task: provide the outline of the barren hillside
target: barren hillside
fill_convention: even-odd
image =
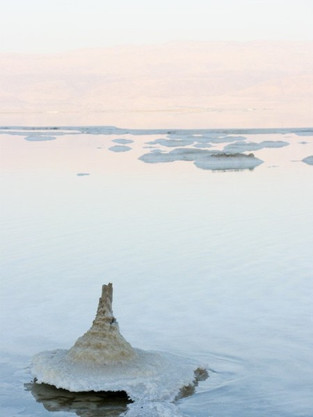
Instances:
[[[189,42],[185,43],[172,43],[155,46],[129,46],[99,49],[80,50],[56,55],[36,55],[0,54],[0,124],[24,124],[28,125],[61,124],[93,124],[138,127],[279,127],[313,126],[313,42]]]

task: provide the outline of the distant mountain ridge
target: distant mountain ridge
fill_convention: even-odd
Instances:
[[[179,127],[183,128],[254,127],[303,127],[312,125],[313,93],[313,42],[260,41],[256,42],[181,42],[147,46],[125,46],[97,49],[86,49],[51,55],[38,54],[0,54],[0,124],[48,125],[53,124],[101,124],[125,125],[136,128]]]

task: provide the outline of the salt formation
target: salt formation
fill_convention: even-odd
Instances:
[[[171,401],[191,390],[201,380],[206,379],[207,373],[204,367],[200,367],[193,361],[163,352],[152,352],[133,348],[120,333],[118,324],[112,313],[112,284],[103,285],[96,316],[91,327],[83,336],[78,339],[71,349],[42,352],[34,356],[31,367],[36,383],[45,383],[74,392],[98,391],[126,392],[132,401]]]
[[[137,355],[134,350],[128,342],[123,337],[120,333],[118,324],[113,315],[112,307],[113,291],[112,284],[102,286],[102,295],[99,301],[96,317],[91,327],[83,336],[79,338],[74,345],[68,352],[67,356],[75,361],[89,361],[95,364],[103,365],[128,360],[133,358]]]
[[[194,162],[197,167],[202,169],[217,170],[240,170],[247,169],[251,170],[263,163],[263,161],[255,157],[253,153],[246,154],[240,153],[230,153],[222,152],[213,154],[208,158],[199,159]]]
[[[256,151],[268,148],[280,148],[285,147],[289,145],[289,143],[284,141],[278,141],[266,140],[268,141],[263,141],[259,143],[253,142],[249,142],[243,141],[239,142],[235,142],[224,147],[224,152],[229,152],[227,153],[235,152]]]
[[[217,170],[234,170],[253,169],[264,162],[263,161],[255,157],[253,153],[248,154],[238,153],[231,153],[213,150],[190,148],[176,148],[167,153],[160,150],[156,149],[139,157],[139,159],[147,163],[158,163],[180,161],[193,161],[195,166],[202,169]]]

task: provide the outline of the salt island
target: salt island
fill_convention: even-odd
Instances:
[[[80,337],[69,350],[60,349],[38,353],[32,358],[31,371],[36,384],[44,383],[73,392],[103,391],[114,392],[126,392],[130,400],[135,402],[160,401],[171,402],[193,391],[198,382],[207,378],[208,374],[205,366],[201,366],[194,361],[189,359],[163,352],[149,351],[133,348],[120,333],[118,323],[113,314],[112,308],[113,284],[103,285],[96,315],[91,327],[84,335]]]

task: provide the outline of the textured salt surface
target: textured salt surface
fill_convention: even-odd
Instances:
[[[116,366],[117,364],[134,359],[136,355],[132,347],[120,333],[117,321],[113,315],[112,307],[113,293],[113,288],[112,284],[102,285],[102,293],[98,305],[96,316],[90,329],[80,337],[77,340],[70,350],[66,354],[66,362],[72,362],[72,366],[84,364],[88,367],[92,368],[95,366],[112,365]],[[46,380],[47,384],[52,381]]]
[[[201,157],[206,156],[210,156],[212,153],[209,151],[199,149],[189,148],[177,148],[169,152],[163,152],[159,150],[142,155],[139,159],[145,162],[150,163],[175,162],[173,161],[193,161]]]
[[[244,136],[228,135],[227,136],[218,134],[211,133],[210,135],[196,134],[191,135],[189,134],[172,134],[165,138],[159,138],[152,141],[147,142],[148,145],[159,145],[167,147],[181,147],[193,145],[198,148],[203,147],[210,147],[214,144],[227,143],[246,139]]]
[[[220,135],[216,134],[218,135],[212,135],[195,137],[197,144],[209,144],[207,143],[215,144],[224,143],[235,142],[241,140],[245,140],[246,138],[245,136],[231,135]]]
[[[186,146],[190,145],[194,143],[194,139],[191,139],[187,137],[188,138],[181,138],[165,139],[163,138],[157,139],[153,141],[147,142],[148,144],[153,145],[160,145],[168,147],[173,147]]]
[[[163,152],[159,150],[142,155],[139,159],[147,163],[156,163],[180,161],[193,161],[196,167],[203,169],[217,170],[238,169],[252,169],[259,165],[263,162],[252,154],[247,155],[239,153],[231,154],[219,151],[212,151],[203,149],[189,148],[176,148],[169,152]]]
[[[217,170],[239,170],[248,169],[252,170],[263,162],[252,154],[247,155],[243,154],[223,154],[219,154],[213,155],[209,158],[196,160],[194,163],[197,167],[202,169]]]
[[[145,351],[133,348],[120,333],[118,323],[113,315],[112,308],[113,289],[111,284],[103,285],[96,316],[91,327],[82,337],[78,338],[72,348],[68,350],[57,350],[39,353],[33,357],[31,368],[32,373],[38,383],[44,383],[73,392],[105,391],[116,392],[125,391],[133,401],[173,401],[186,386],[195,386],[200,379],[208,376],[204,368],[200,370],[199,366],[193,361],[166,353]]]
[[[178,161],[194,161],[199,158],[206,156],[210,156],[209,151],[196,149],[192,148],[178,148],[169,152],[157,151],[142,155],[139,159],[147,163],[166,163]]]
[[[183,387],[195,383],[195,371],[198,366],[194,361],[166,353],[146,351],[135,349],[136,357],[129,361],[122,363],[113,363],[105,365],[100,365],[96,363],[76,362],[68,358],[68,350],[58,350],[40,353],[34,356],[32,364],[32,373],[36,378],[38,383],[48,383],[58,388],[62,388],[72,392],[93,391],[126,391],[130,398],[135,401],[173,401]]]
[[[253,151],[260,150],[266,148],[279,148],[284,147],[289,145],[289,143],[284,141],[263,141],[259,143],[251,142],[236,142],[225,146],[224,149],[225,152],[238,152]]]

